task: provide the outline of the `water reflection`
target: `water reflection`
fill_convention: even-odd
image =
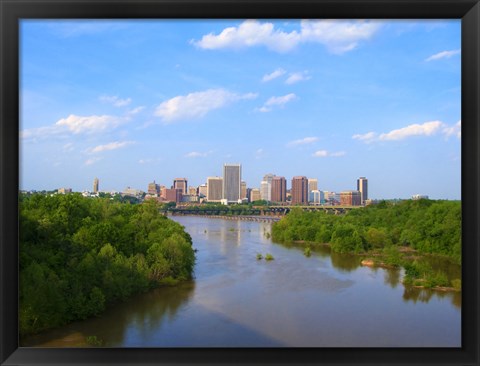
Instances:
[[[322,258],[329,258],[333,268],[345,273],[349,273],[362,268],[361,263],[361,257],[356,255],[333,252],[328,245],[314,245],[310,247],[315,256]],[[405,286],[403,297],[403,301],[420,302],[427,303],[434,297],[445,299],[450,299],[452,304],[457,308],[461,308],[461,292],[453,291],[445,291]],[[417,261],[427,263],[434,271],[440,271],[446,275],[449,280],[461,278],[461,266],[444,257],[427,256],[417,258]],[[374,267],[368,267],[372,273],[383,272],[384,284],[391,288],[395,288],[400,285],[403,287],[402,281],[404,274],[403,269],[397,269]],[[305,243],[275,243],[291,250],[303,251],[305,247]]]
[[[433,297],[442,298],[450,298],[453,305],[457,308],[461,308],[461,292],[455,292],[425,289],[411,286],[404,286],[403,299],[406,302],[410,301],[414,303],[420,302],[424,303],[428,303]]]
[[[331,252],[331,262],[334,268],[346,272],[350,272],[356,269],[360,266],[360,257],[354,255],[348,254],[344,254],[333,252]]]
[[[399,284],[401,283],[401,279],[402,275],[401,271],[397,269],[388,269],[384,270],[384,283],[388,285],[393,288],[394,288]]]
[[[86,337],[94,336],[102,342],[102,346],[115,346],[125,343],[128,334],[133,331],[138,335],[139,339],[148,340],[157,330],[161,329],[163,323],[175,321],[178,312],[184,304],[189,301],[195,289],[195,284],[192,280],[178,286],[161,288],[134,297],[124,303],[112,305],[102,316],[70,324],[58,329],[49,331],[20,340],[22,346],[67,347],[87,347]]]

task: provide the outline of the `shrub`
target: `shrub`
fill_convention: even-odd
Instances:
[[[311,249],[310,247],[306,247],[304,250],[304,254],[306,257],[310,257],[311,255]]]

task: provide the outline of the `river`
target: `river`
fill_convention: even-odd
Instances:
[[[196,216],[179,216],[172,219],[183,225],[192,237],[197,257],[194,280],[174,287],[166,287],[136,296],[125,302],[108,308],[100,317],[78,322],[22,340],[22,346],[38,346],[57,347],[86,346],[85,337],[95,336],[102,346],[113,347],[403,347],[461,347],[461,294],[456,292],[444,292],[404,287],[401,282],[402,271],[361,267],[359,257],[332,253],[327,247],[313,252],[310,257],[304,256],[302,248],[271,243],[270,235],[271,223],[216,219]],[[257,253],[273,255],[274,261],[256,260]]]

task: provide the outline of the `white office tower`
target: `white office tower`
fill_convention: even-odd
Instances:
[[[271,184],[264,180],[265,181],[261,181],[260,191],[261,199],[267,201],[271,201]]]
[[[313,190],[309,192],[309,201],[311,204],[318,205],[324,202],[324,200],[325,200],[323,191],[315,190]]]
[[[268,185],[266,188],[265,194],[263,196],[262,194],[262,199],[267,201],[271,201],[272,182],[275,175],[271,173],[267,173],[269,174],[264,175],[263,180],[264,181],[268,183]]]

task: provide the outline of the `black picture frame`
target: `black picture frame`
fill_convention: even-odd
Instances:
[[[0,365],[35,365],[68,364],[82,365],[145,364],[174,365],[213,364],[250,365],[270,364],[329,365],[425,365],[479,365],[479,255],[479,202],[480,80],[480,6],[478,0],[255,0],[49,0],[0,0],[0,55],[1,63],[0,120],[0,302]],[[19,19],[43,19],[44,18],[205,18],[312,18],[425,19],[462,19],[462,101],[461,105],[462,123],[461,156],[462,234],[462,272],[463,280],[462,303],[462,348],[258,348],[184,349],[180,348],[130,348],[108,349],[103,348],[65,349],[26,348],[18,346],[18,213],[19,165]]]

